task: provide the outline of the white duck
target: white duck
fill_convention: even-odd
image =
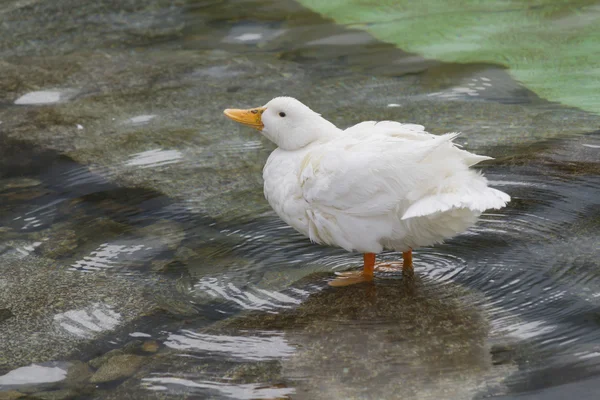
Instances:
[[[451,133],[439,136],[427,133],[422,125],[369,121],[360,123],[345,130],[340,129],[294,98],[278,96],[262,107],[247,110],[227,109],[224,114],[233,120],[255,128],[278,146],[270,155],[263,171],[265,197],[278,215],[288,224],[317,243],[326,244],[364,253],[364,271],[343,274],[329,284],[339,286],[372,280],[375,266],[375,254],[387,250],[403,251],[403,273],[412,273],[412,249],[439,243],[468,229],[485,209],[500,209],[511,199],[507,194],[487,186],[487,180],[478,172],[468,168],[490,157],[476,155],[456,147],[451,141],[459,134]]]

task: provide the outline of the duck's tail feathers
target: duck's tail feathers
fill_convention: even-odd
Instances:
[[[426,196],[417,201],[408,208],[401,219],[404,220],[411,218],[430,215],[455,209],[467,208],[476,211],[482,212],[488,209],[498,209],[502,208],[511,200],[508,194],[492,188],[487,188],[481,192],[475,192],[466,188],[463,192],[446,193],[442,193]]]
[[[448,146],[453,147],[452,141],[461,134],[457,132],[448,133],[441,135],[436,136],[432,134],[431,140],[417,142],[413,145],[412,150],[418,161],[424,160],[431,156],[437,151],[445,148],[444,145]]]
[[[478,155],[462,149],[455,147],[455,150],[459,155],[463,161],[467,166],[472,166],[477,164],[480,162],[493,159],[493,157]]]

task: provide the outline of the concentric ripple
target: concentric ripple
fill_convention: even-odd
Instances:
[[[599,247],[600,239],[595,221],[600,216],[598,198],[592,195],[600,186],[598,178],[587,176],[567,180],[530,174],[525,168],[523,175],[513,174],[513,180],[503,180],[490,173],[490,182],[511,194],[513,202],[508,209],[485,213],[474,228],[443,245],[415,250],[414,255],[415,272],[419,280],[434,294],[446,285],[451,294],[439,294],[440,300],[458,293],[452,288],[459,285],[465,289],[465,304],[480,310],[489,322],[489,337],[508,349],[513,364],[523,358],[528,359],[527,373],[516,374],[511,380],[513,385],[525,384],[528,375],[546,372],[553,374],[561,368],[582,368],[589,372],[600,371],[600,321],[596,315],[600,302],[600,283],[598,272]],[[314,245],[273,216],[266,216],[255,223],[220,230],[230,241],[215,245],[209,256],[226,260],[224,268],[202,276],[193,287],[194,295],[240,310],[265,312],[277,314],[304,307],[317,293],[329,293],[326,283],[336,271],[360,267],[361,257],[335,249]],[[375,285],[394,285],[403,280],[396,277],[379,276]],[[350,320],[342,322],[349,330],[362,329],[364,322]],[[401,260],[401,254],[390,252],[379,257],[384,261]],[[393,320],[379,319],[373,327],[393,326]],[[245,264],[235,260],[241,256],[247,260]],[[291,349],[291,354],[302,353],[299,349]],[[318,273],[311,279],[304,279],[312,273]]]

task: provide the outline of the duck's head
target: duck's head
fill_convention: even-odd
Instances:
[[[226,116],[235,121],[259,130],[265,136],[279,147],[285,150],[297,150],[315,141],[329,138],[338,133],[339,129],[296,99],[289,97],[276,97],[262,107],[247,109],[227,109],[223,111]]]

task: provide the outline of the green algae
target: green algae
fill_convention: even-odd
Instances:
[[[424,2],[404,1],[392,1],[336,0],[324,2],[317,0],[299,0],[302,4],[345,26],[366,30],[380,40],[394,44],[404,50],[442,61],[462,64],[484,62],[508,66],[512,76],[541,97],[593,112],[600,112],[600,105],[597,94],[600,89],[600,77],[598,44],[600,40],[600,4],[596,1],[585,0],[573,1],[537,0],[532,2],[512,1],[437,0]]]

